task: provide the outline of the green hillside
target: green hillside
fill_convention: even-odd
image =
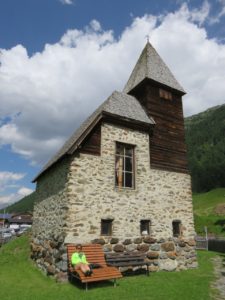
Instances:
[[[225,236],[225,188],[218,188],[206,193],[196,194],[193,195],[194,218],[195,222],[195,229],[198,234],[204,234],[204,226],[207,226],[208,230],[208,233],[213,235],[220,236]]]
[[[224,105],[214,107],[203,112],[185,119],[185,127],[186,141],[188,152],[188,158],[192,179],[192,188],[194,192],[206,192],[212,189],[220,187],[225,187],[225,105]]]
[[[6,210],[7,213],[18,212],[24,212],[33,211],[33,209],[35,198],[35,192],[34,192],[27,196],[26,196],[17,202],[7,207]],[[4,209],[3,208],[0,212],[3,213]]]

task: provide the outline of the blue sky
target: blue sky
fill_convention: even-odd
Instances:
[[[0,2],[0,203],[0,208],[21,198],[36,188],[31,181],[48,159],[56,152],[69,136],[89,114],[115,90],[122,90],[137,59],[146,42],[146,35],[150,36],[150,40],[188,94],[184,98],[184,115],[191,115],[216,105],[223,104],[225,91],[224,79],[225,61],[225,0],[205,1],[157,0],[126,0],[122,1],[90,0],[8,0]]]

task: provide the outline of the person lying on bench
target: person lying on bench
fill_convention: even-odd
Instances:
[[[81,270],[84,274],[86,276],[90,276],[92,273],[92,271],[87,260],[85,255],[82,251],[82,245],[80,244],[79,243],[76,247],[77,252],[74,252],[72,255],[71,259],[71,263],[75,271],[77,270]]]

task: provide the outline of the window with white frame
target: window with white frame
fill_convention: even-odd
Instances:
[[[121,188],[134,188],[134,145],[119,143],[117,141],[116,145],[116,149],[115,168],[115,183],[116,187]]]

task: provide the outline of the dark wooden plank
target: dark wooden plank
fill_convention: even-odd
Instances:
[[[93,129],[89,135],[87,136],[83,142],[80,147],[80,153],[83,153],[95,155],[100,155],[101,153],[101,125],[98,125],[97,127]]]
[[[185,137],[183,113],[182,101],[181,94],[174,92],[176,91],[170,90],[172,93],[172,100],[160,99],[159,92],[160,84],[147,80],[132,92],[132,93],[140,102],[145,108],[149,116],[153,117],[156,123],[151,137],[150,138],[150,161],[151,167],[159,169],[184,173],[188,173],[187,155],[186,152]]]

